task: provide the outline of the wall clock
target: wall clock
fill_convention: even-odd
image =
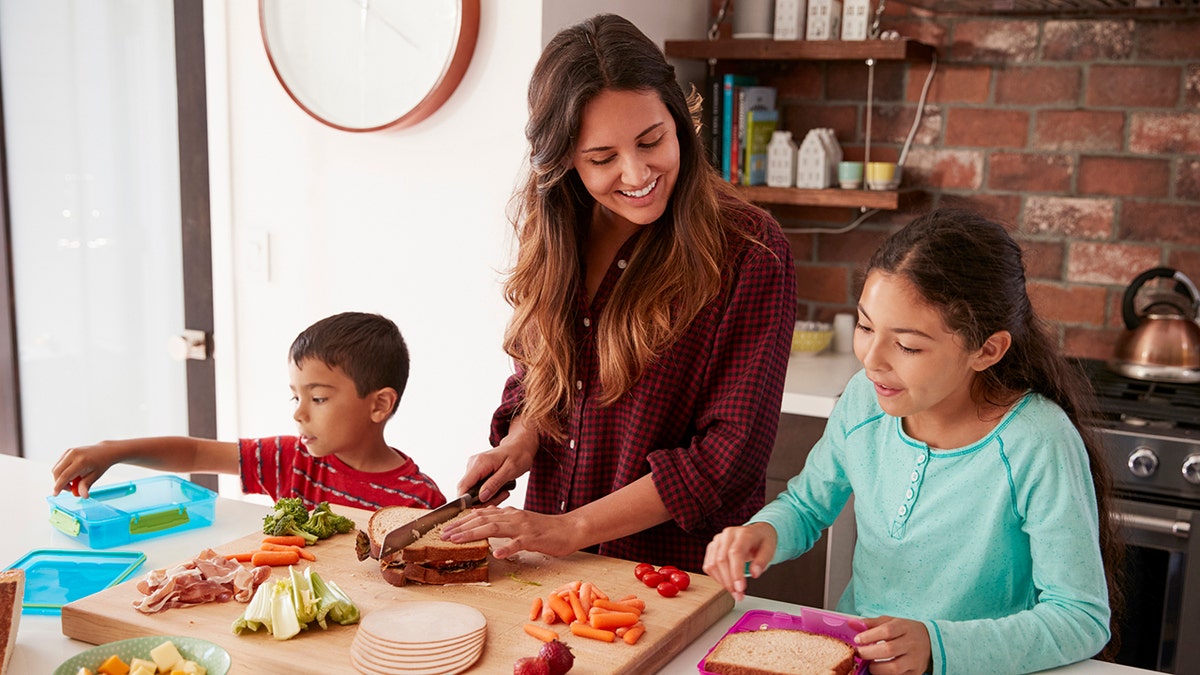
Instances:
[[[261,36],[273,70],[289,96],[312,117],[329,126],[346,131],[362,132],[410,126],[428,117],[446,101],[462,79],[472,56],[479,30],[480,0],[259,0]]]

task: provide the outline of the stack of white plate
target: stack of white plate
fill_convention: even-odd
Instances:
[[[396,673],[411,675],[435,675],[459,673],[469,668],[481,655],[486,637],[486,620],[482,613],[470,606],[450,602],[420,601],[400,603],[387,609],[370,612],[362,618],[350,650],[351,662],[363,675],[392,675]]]

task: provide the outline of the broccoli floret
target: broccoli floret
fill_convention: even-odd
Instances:
[[[263,518],[263,532],[268,535],[277,536],[297,535],[304,537],[308,544],[316,543],[319,537],[301,528],[292,513],[277,510]]]
[[[300,498],[282,498],[277,500],[274,506],[277,515],[289,514],[293,517],[298,525],[302,525],[309,519],[309,513]]]
[[[301,527],[308,532],[322,539],[330,537],[336,534],[346,533],[354,529],[355,525],[351,519],[334,513],[327,502],[321,502],[313,509],[307,521]]]

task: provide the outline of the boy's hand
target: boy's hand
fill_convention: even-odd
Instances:
[[[52,494],[56,495],[65,489],[70,489],[75,496],[87,498],[89,495],[90,486],[96,482],[115,461],[101,444],[68,449],[51,469],[54,482]]]
[[[707,547],[702,570],[718,582],[738,600],[744,599],[747,585],[745,579],[747,573],[754,578],[758,578],[768,566],[774,554],[777,543],[777,534],[772,526],[766,523],[756,523],[746,526],[728,527],[714,537]]]
[[[857,651],[863,659],[871,661],[869,672],[873,675],[920,675],[932,669],[931,644],[927,628],[922,622],[885,616],[861,620],[868,628],[855,636],[854,640],[859,646]]]

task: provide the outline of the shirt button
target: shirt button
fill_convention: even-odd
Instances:
[[[916,482],[918,481],[920,476],[918,471],[914,470],[911,475],[911,482]]]
[[[617,267],[622,270],[626,268],[627,266],[627,261],[623,259],[621,259],[617,261]]]
[[[914,491],[910,488],[906,491],[906,499],[908,500],[912,500],[914,495]]]
[[[584,327],[590,327],[591,323],[590,318],[586,317],[584,318],[583,319],[583,323]]]
[[[576,440],[574,439],[570,439],[569,444],[569,448],[574,449],[576,446]]]
[[[927,455],[923,454],[918,457],[917,461],[918,465],[925,463],[927,459]]]
[[[575,386],[577,390],[582,390],[583,386],[582,380],[578,380],[575,382]]]
[[[906,505],[901,505],[898,510],[898,515],[903,516],[907,513],[907,509],[908,510]]]

